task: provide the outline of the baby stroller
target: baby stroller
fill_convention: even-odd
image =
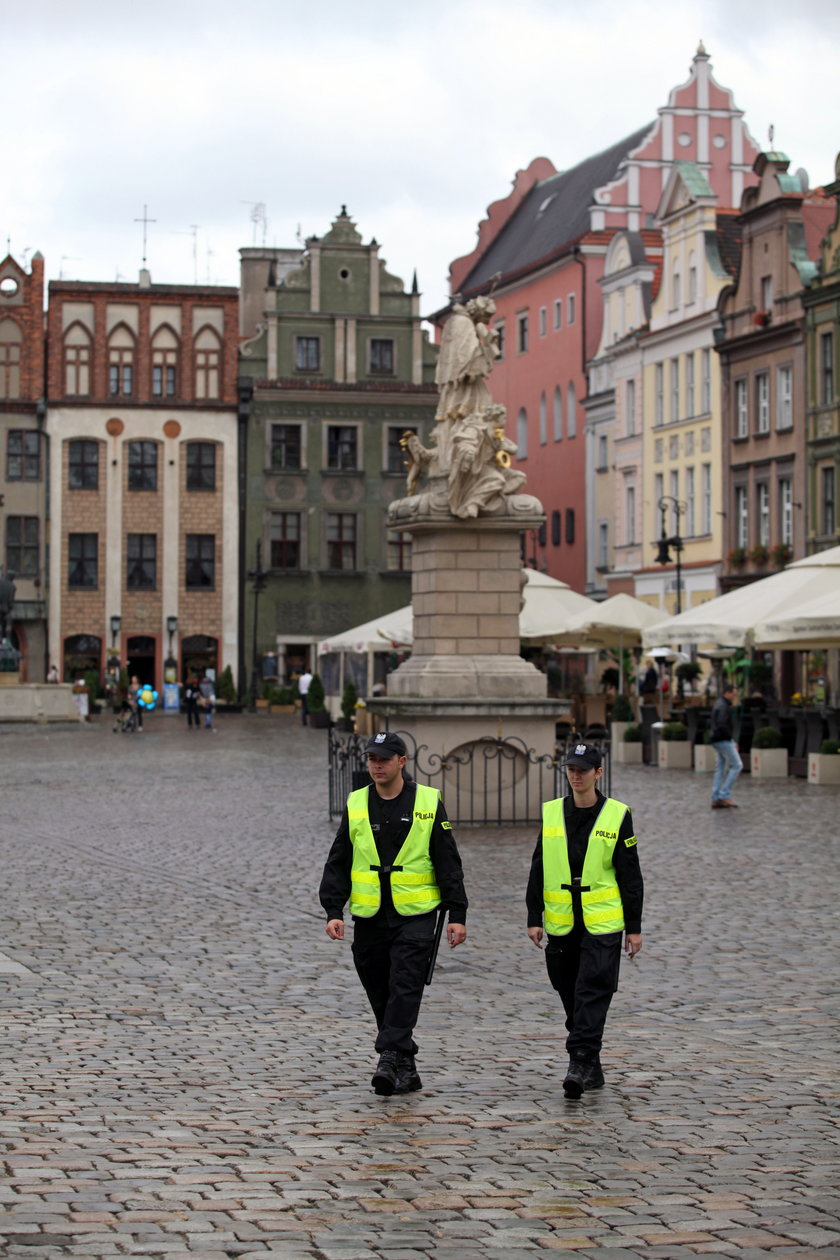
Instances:
[[[113,732],[132,733],[137,731],[138,725],[137,700],[133,697],[127,697],[123,699],[121,707],[116,716]]]

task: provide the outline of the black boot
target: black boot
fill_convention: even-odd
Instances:
[[[381,1052],[376,1070],[371,1081],[374,1091],[378,1095],[389,1096],[394,1093],[397,1081],[399,1054],[396,1050],[386,1050]]]
[[[588,1064],[584,1078],[584,1091],[590,1091],[604,1087],[605,1081],[599,1056],[597,1053]]]
[[[398,1094],[404,1094],[422,1089],[422,1081],[417,1071],[414,1055],[403,1052],[399,1052],[396,1084],[394,1092]]]
[[[581,1097],[586,1087],[586,1081],[590,1068],[590,1061],[579,1054],[571,1054],[569,1065],[563,1084],[564,1093],[567,1098],[575,1100]]]

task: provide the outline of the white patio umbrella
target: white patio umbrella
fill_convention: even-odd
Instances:
[[[523,605],[520,615],[520,638],[523,644],[534,646],[565,642],[570,642],[569,625],[576,617],[585,613],[592,613],[600,607],[598,603],[575,591],[565,583],[533,569],[528,568],[523,570],[526,580],[523,592]]]
[[[584,642],[618,649],[620,661],[624,646],[638,645],[641,641],[643,629],[661,620],[661,611],[625,593],[619,593],[603,601],[581,610],[572,620],[567,631],[567,637],[581,632]],[[624,686],[623,669],[619,667],[619,691],[623,694]]]
[[[643,632],[643,643],[647,646],[670,644],[714,644],[733,647],[748,647],[758,642],[756,631],[759,626],[796,613],[808,602],[836,592],[840,601],[840,546],[796,561],[776,574],[738,588],[652,626]],[[815,644],[799,641],[788,646],[805,649]]]
[[[755,646],[769,650],[787,649],[792,650],[823,649],[840,647],[840,584],[837,588],[801,603],[797,602],[796,610],[770,616],[756,625],[753,632]]]

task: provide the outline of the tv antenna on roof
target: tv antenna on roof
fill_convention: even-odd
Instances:
[[[144,202],[143,210],[143,214],[142,218],[137,218],[133,221],[143,224],[142,261],[143,268],[145,268],[147,263],[147,232],[148,224],[157,222],[157,220],[149,218],[147,213],[148,207]]]
[[[262,202],[242,201],[251,207],[250,218],[253,225],[253,235],[252,244],[257,245],[257,231],[260,226],[262,239],[260,243],[264,247],[266,243],[267,227],[267,215],[266,204]]]

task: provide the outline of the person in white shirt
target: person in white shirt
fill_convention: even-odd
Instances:
[[[302,714],[302,725],[308,724],[308,694],[313,676],[307,667],[298,679],[298,690],[302,704],[301,710]]]

